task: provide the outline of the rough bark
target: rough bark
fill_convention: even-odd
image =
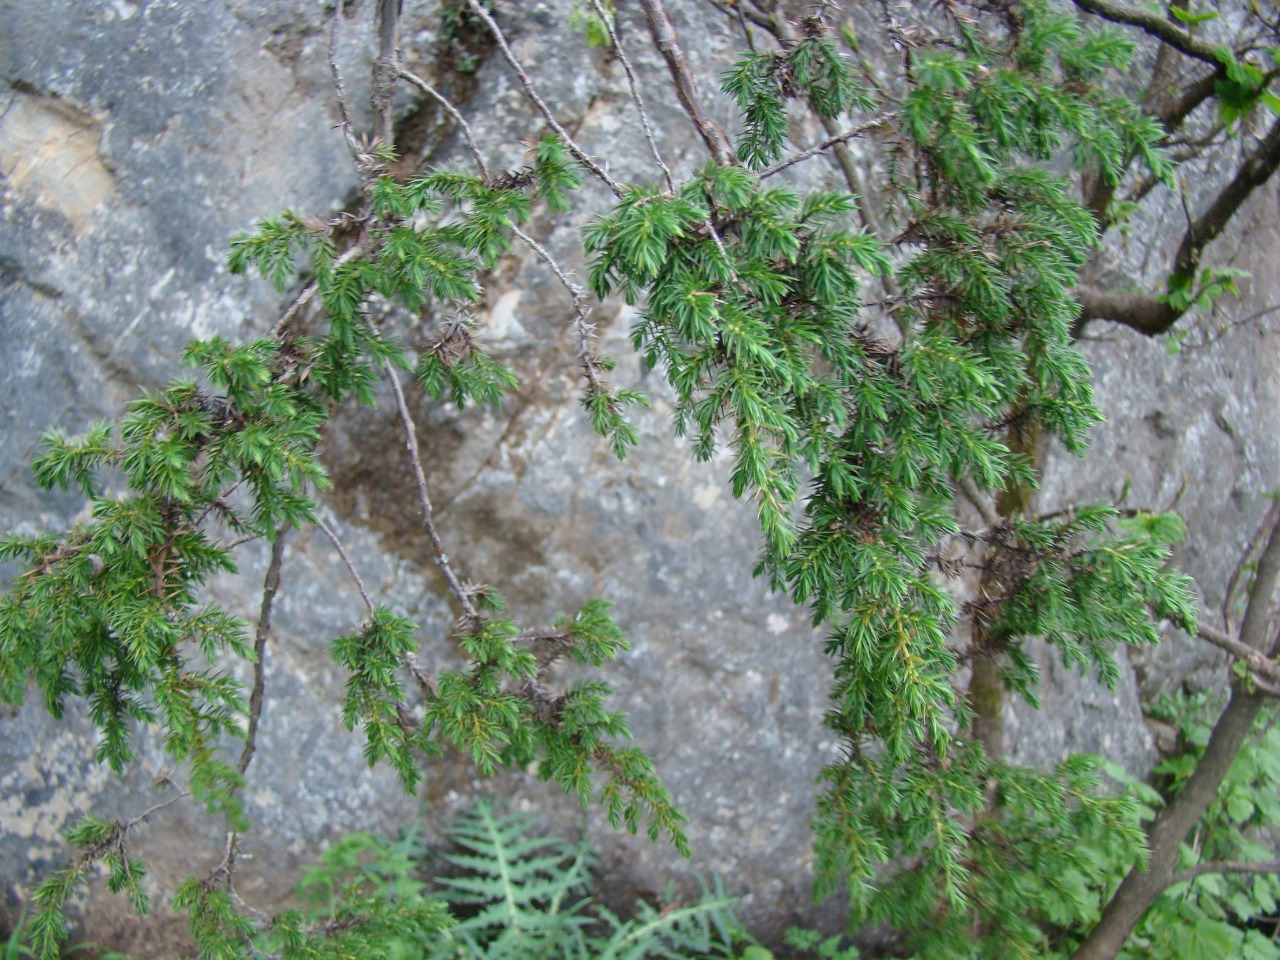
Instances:
[[[1224,232],[1245,202],[1255,190],[1268,182],[1280,164],[1280,117],[1265,136],[1239,167],[1234,177],[1223,187],[1201,215],[1188,225],[1174,257],[1170,275],[1194,282],[1204,250]],[[1084,285],[1078,291],[1081,314],[1076,331],[1092,320],[1105,319],[1128,326],[1146,335],[1158,335],[1168,331],[1187,310],[1144,292],[1111,292]]]
[[[717,163],[727,165],[734,162],[734,154],[727,133],[706,114],[699,100],[692,73],[662,0],[641,0],[641,4],[650,33],[656,46],[666,62],[675,87],[678,100]]]

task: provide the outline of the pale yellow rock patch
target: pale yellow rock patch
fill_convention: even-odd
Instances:
[[[87,230],[91,215],[113,190],[114,177],[103,161],[100,150],[101,122],[99,118],[62,100],[15,91],[8,106],[0,117],[0,171],[13,187],[31,194],[40,205],[57,210],[66,216],[76,234],[81,235]]]

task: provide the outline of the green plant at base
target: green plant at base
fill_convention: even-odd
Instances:
[[[1240,751],[1218,791],[1217,798],[1181,850],[1180,869],[1185,877],[1166,890],[1137,928],[1121,956],[1124,960],[1206,960],[1227,956],[1250,960],[1278,960],[1280,945],[1261,930],[1248,928],[1257,919],[1273,924],[1280,898],[1280,869],[1268,840],[1280,826],[1280,734],[1274,709],[1259,717],[1254,738]],[[1158,764],[1154,771],[1166,796],[1175,796],[1193,770],[1206,745],[1216,711],[1209,695],[1179,695],[1162,699],[1148,709],[1151,716],[1178,727],[1180,753]],[[1213,870],[1214,864],[1227,864],[1226,870]]]
[[[591,873],[596,857],[585,840],[575,844],[532,834],[533,820],[525,816],[500,814],[484,801],[458,819],[448,834],[454,848],[442,857],[458,871],[437,877],[432,884],[418,879],[424,852],[412,836],[393,844],[365,834],[350,835],[326,851],[321,866],[310,871],[300,887],[302,894],[327,902],[309,921],[333,923],[333,893],[357,885],[368,889],[382,903],[437,903],[462,918],[448,927],[419,934],[391,931],[380,947],[387,957],[494,960],[642,960],[648,956],[738,958],[738,945],[751,944],[732,915],[733,900],[716,890],[709,891],[695,904],[670,903],[660,909],[640,901],[633,918],[622,920],[593,899]]]

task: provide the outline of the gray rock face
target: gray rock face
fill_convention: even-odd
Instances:
[[[246,899],[272,904],[329,839],[359,828],[391,832],[420,817],[435,831],[481,791],[502,794],[564,833],[586,828],[605,851],[607,887],[619,902],[661,891],[668,881],[719,872],[735,892],[752,892],[743,912],[768,935],[794,922],[822,922],[808,895],[813,779],[836,745],[821,730],[829,672],[808,618],[749,576],[757,545],[751,507],[730,499],[724,464],[698,465],[671,435],[668,397],[628,349],[629,311],[612,302],[597,309],[605,350],[620,360],[616,381],[654,395],[654,407],[637,418],[642,443],[621,465],[592,433],[579,407],[567,302],[553,275],[533,256],[507,257],[488,279],[485,338],[521,374],[521,389],[500,411],[460,414],[414,398],[444,536],[467,577],[494,585],[523,623],[545,622],[595,596],[611,597],[633,649],[606,672],[636,733],[689,817],[694,859],[616,832],[524,771],[484,781],[456,757],[432,763],[420,798],[404,797],[390,771],[365,767],[359,737],[343,731],[338,712],[344,677],[329,658],[328,641],[361,621],[360,598],[327,540],[315,533],[292,542],[268,665],[268,707],[246,794],[254,824],[238,883]],[[256,217],[286,208],[329,215],[347,202],[355,183],[335,122],[320,6],[293,0],[196,4],[173,0],[1,0],[0,69],[0,328],[0,526],[27,530],[65,526],[81,507],[75,499],[36,492],[26,469],[40,433],[53,425],[77,432],[149,387],[181,374],[176,358],[190,336],[248,337],[269,328],[280,300],[264,283],[225,274],[226,241]],[[1215,345],[1167,359],[1163,345],[1116,333],[1088,345],[1111,422],[1097,432],[1094,457],[1083,464],[1057,459],[1043,496],[1052,504],[1106,496],[1130,473],[1133,503],[1161,505],[1179,491],[1191,531],[1182,558],[1214,606],[1278,468],[1276,339],[1244,326]],[[0,718],[0,887],[11,911],[62,856],[61,833],[85,811],[129,817],[162,799],[163,755],[145,730],[138,761],[122,784],[93,762],[93,733],[82,715],[56,724],[35,701]],[[372,592],[422,624],[424,665],[448,660],[450,614],[420,531],[398,423],[385,405],[341,412],[324,450],[336,487],[326,506]],[[1010,733],[1020,759],[1047,763],[1080,749],[1107,754],[1140,771],[1153,755],[1137,699],[1183,682],[1222,683],[1214,657],[1183,638],[1170,638],[1113,694],[1046,664],[1046,712],[1013,711]],[[517,54],[536,67],[542,91],[575,133],[621,179],[652,176],[620,67],[567,33],[570,2],[501,4]],[[480,45],[476,73],[435,76],[465,106],[494,165],[520,163],[519,139],[540,130],[513,76]],[[220,825],[180,803],[158,814],[136,844],[160,890],[221,857]],[[164,912],[142,924],[100,891],[85,908],[84,936],[146,957],[177,951],[182,935]],[[672,4],[706,93],[736,46],[709,5]],[[1276,302],[1274,190],[1233,255],[1256,272],[1250,303]],[[403,92],[404,134],[417,158],[461,157],[451,124]],[[684,171],[702,155],[677,104],[656,93],[650,106],[668,162]],[[405,56],[412,68],[431,74],[441,31],[432,4],[407,2]],[[364,103],[370,42],[362,14],[348,23],[342,60],[353,105]],[[247,554],[240,577],[217,584],[217,597],[252,618],[266,556]],[[577,220],[541,215],[535,231],[566,265],[582,273]],[[666,90],[639,23],[623,4],[623,33],[650,91]],[[604,210],[609,196],[588,184],[583,209]]]

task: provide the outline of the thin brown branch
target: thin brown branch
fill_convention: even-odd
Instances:
[[[234,873],[238,855],[238,845],[239,833],[234,830],[229,830],[225,837],[223,857],[207,876],[204,882],[206,887],[210,887],[222,880],[228,893],[234,893]]]
[[[1205,874],[1280,874],[1280,860],[1272,860],[1254,863],[1238,862],[1215,862],[1203,863],[1191,868],[1186,869],[1173,874],[1170,884],[1176,884],[1188,881]]]
[[[621,185],[607,174],[600,165],[581,148],[560,123],[538,92],[531,78],[513,52],[504,34],[490,13],[476,0],[465,0],[472,13],[486,24],[508,64],[516,74],[526,94],[577,161],[602,182],[617,196],[621,197],[624,191]]]
[[[410,653],[405,653],[405,665],[417,683],[423,696],[428,699],[434,699],[437,695],[437,685],[434,678],[423,672]]]
[[[845,139],[841,136],[835,118],[822,116],[819,121],[831,140],[831,154],[854,200],[864,225],[877,237],[886,236],[883,223],[873,206],[861,171]],[[771,34],[780,46],[785,49],[796,42],[796,30],[785,17],[771,15],[746,2],[735,5],[744,31],[750,40],[750,32],[742,18],[744,10],[751,19]],[[891,98],[879,83],[864,56],[859,52],[859,60],[869,81],[887,101]],[[891,273],[880,278],[884,290],[891,296],[900,295],[900,289]],[[900,331],[905,330],[905,321],[894,313],[893,318]]]
[[[573,327],[577,336],[577,356],[592,393],[603,392],[603,385],[598,378],[602,366],[590,345],[596,336],[594,324],[590,320],[590,310],[585,289],[571,280],[567,273],[545,247],[519,227],[512,224],[511,231],[553,270],[559,281],[570,295],[574,311]],[[481,174],[487,181],[490,177],[489,170],[479,150],[469,125],[455,105],[425,81],[409,72],[402,70],[400,75],[434,98],[456,122]],[[670,185],[670,175],[663,164]]]
[[[649,30],[656,46],[666,62],[675,86],[678,100],[697,131],[706,144],[714,160],[721,165],[731,165],[736,161],[728,134],[706,114],[700,103],[692,74],[675,31],[662,0],[640,0]]]
[[[1191,221],[1179,245],[1170,274],[1194,282],[1202,255],[1209,244],[1219,237],[1254,190],[1266,183],[1280,166],[1280,118],[1277,118],[1268,133],[1239,167],[1230,182],[1226,184],[1202,214]],[[1077,331],[1090,321],[1104,319],[1119,323],[1148,335],[1157,335],[1167,332],[1186,311],[1148,293],[1117,293],[1082,285],[1078,292],[1081,313]]]
[[[345,0],[337,0],[330,29],[328,57],[340,119],[340,126],[349,151],[353,159],[359,167],[361,151],[354,134],[354,130],[347,103],[345,81],[338,63],[338,57],[340,45],[341,25],[345,15]]]
[[[447,111],[458,126],[463,138],[476,163],[481,175],[486,181],[490,179],[489,169],[478,147],[469,123],[455,105],[426,81],[402,67],[398,75],[435,99],[440,106]]]
[[[839,144],[843,144],[850,140],[864,135],[887,124],[891,118],[889,114],[879,114],[871,119],[830,137],[764,170],[759,175],[761,180],[775,175],[783,170],[813,157]]]
[[[604,24],[615,53],[625,72],[633,102],[637,108],[644,134],[654,160],[661,169],[668,189],[674,193],[675,189],[673,177],[658,148],[650,120],[631,64],[616,32],[615,25],[612,18],[599,0],[590,0],[597,16]]]
[[[422,521],[432,545],[434,562],[442,574],[450,591],[460,605],[468,622],[474,625],[481,620],[474,605],[471,592],[464,588],[454,571],[434,522],[433,508],[417,438],[416,425],[409,410],[396,372],[389,361],[384,361],[384,366],[394,394],[405,434],[405,440],[416,482]]]
[[[574,313],[571,323],[576,336],[576,355],[591,394],[596,395],[605,392],[605,387],[599,377],[603,368],[599,357],[591,346],[597,337],[595,324],[591,322],[586,290],[580,285],[574,282],[546,248],[520,228],[512,224],[511,229],[531,250],[550,267],[571,297]]]
[[[1149,10],[1107,0],[1074,0],[1076,6],[1082,10],[1117,24],[1133,26],[1189,56],[1204,61],[1221,70],[1222,65],[1218,58],[1216,45],[1199,38],[1183,27],[1159,14]]]
[[[192,795],[190,791],[182,790],[173,796],[148,808],[129,820],[119,824],[119,830],[128,831],[140,823],[144,822],[156,813]]]
[[[253,681],[249,703],[248,719],[244,744],[237,768],[241,775],[245,774],[256,751],[256,741],[264,699],[266,647],[270,632],[274,602],[281,583],[281,573],[289,527],[285,526],[278,530],[273,544],[268,568],[264,578],[259,617],[255,634],[255,660]]]
[[[347,549],[335,530],[321,518],[316,517],[316,525],[335,548],[353,581],[368,612],[372,614],[374,607],[363,580],[355,566]],[[425,697],[433,698],[436,694],[436,685],[434,679],[422,671],[411,654],[406,652],[404,656],[404,664],[419,686]]]
[[[374,606],[367,591],[363,580],[355,567],[347,550],[335,531],[322,519],[317,517],[315,522],[317,526],[335,548],[347,569],[368,611],[372,613]]]
[[[1230,628],[1233,619],[1230,610],[1235,598],[1237,587],[1245,570],[1270,530],[1280,521],[1280,498],[1276,498],[1264,518],[1252,535],[1230,576],[1225,589],[1221,611],[1223,622]]]
[[[1280,666],[1268,659],[1259,651],[1214,628],[1200,624],[1197,629],[1198,637],[1228,653],[1233,657],[1244,662],[1252,672],[1259,674],[1276,683],[1280,683]]]

